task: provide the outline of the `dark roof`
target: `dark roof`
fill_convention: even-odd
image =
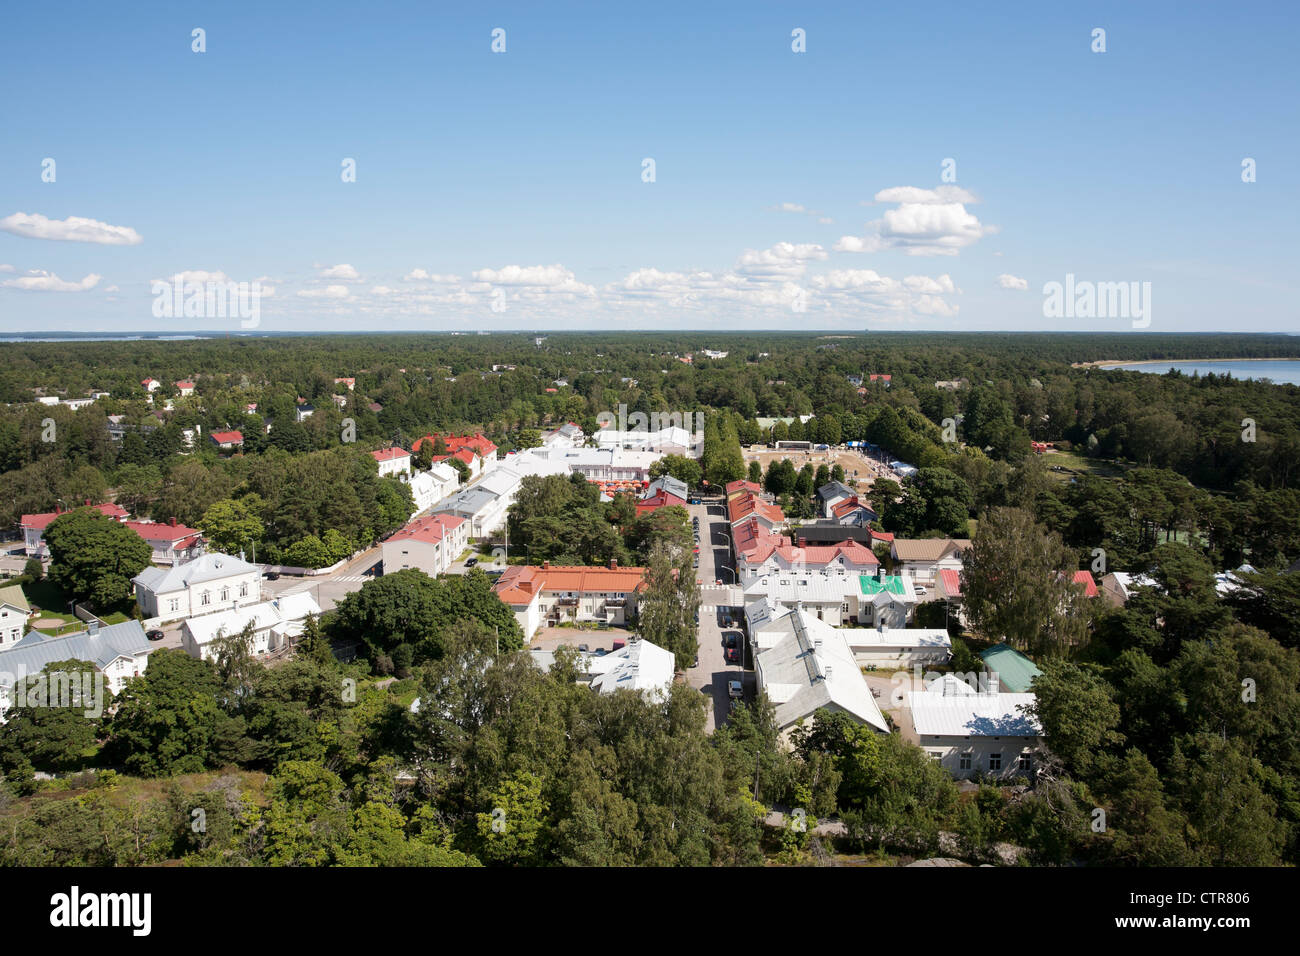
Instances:
[[[800,538],[805,539],[808,544],[833,544],[851,541],[856,541],[870,547],[872,542],[871,531],[868,527],[841,525],[834,521],[808,523],[790,531],[790,537],[797,543]]]

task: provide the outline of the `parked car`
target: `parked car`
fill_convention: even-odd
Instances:
[[[465,562],[465,567],[470,568],[476,566],[479,560],[475,557],[469,557]]]
[[[723,635],[723,646],[729,649],[737,647],[739,643],[737,634],[729,633]]]
[[[581,652],[589,652],[589,644],[583,643],[578,646],[578,650]]]
[[[741,664],[741,652],[739,648],[735,647],[725,649],[724,658],[727,664]]]
[[[160,629],[152,629],[146,632],[146,636],[149,641],[159,641],[163,639],[165,635],[164,631]]]
[[[280,579],[280,574],[277,572],[266,572],[263,576],[265,580],[269,580],[272,581]]]
[[[743,686],[741,681],[737,680],[732,680],[728,682],[728,693],[730,698],[735,699],[739,699],[743,697]]]

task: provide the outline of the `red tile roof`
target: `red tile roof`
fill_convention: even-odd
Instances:
[[[494,455],[497,450],[497,446],[478,432],[472,436],[459,436],[447,435],[442,437],[449,454],[454,454],[463,449],[468,449],[482,457]],[[438,435],[434,433],[417,440],[413,445],[412,451],[419,451],[425,441],[435,445]]]
[[[380,462],[412,457],[410,453],[400,448],[396,447],[369,452],[373,458]]]
[[[748,491],[757,494],[763,491],[762,487],[757,483],[746,480],[736,480],[725,484],[725,493],[729,496],[735,493]]]
[[[1094,597],[1098,596],[1098,589],[1096,584],[1090,573],[1084,569],[1074,572],[1073,581],[1084,586],[1086,597]]]
[[[56,512],[35,514],[26,514],[21,517],[20,527],[24,529],[42,530],[63,514],[69,513],[69,511],[56,510]],[[128,512],[115,503],[104,503],[91,506],[105,515],[116,520],[121,521],[129,516]]]
[[[429,543],[438,543],[443,539],[447,532],[464,523],[465,518],[446,514],[435,514],[413,520],[390,536],[389,541],[414,540]]]
[[[209,437],[218,444],[228,444],[243,443],[243,433],[237,430],[211,432]]]
[[[785,523],[786,518],[779,506],[764,501],[752,492],[747,491],[729,498],[728,505],[729,520],[733,524],[751,517],[759,517],[774,525],[780,525]]]
[[[126,526],[132,529],[145,540],[151,542],[160,542],[165,541],[174,547],[179,546],[189,547],[197,540],[201,533],[198,529],[192,529],[178,523],[174,519],[170,522],[155,522],[129,521],[125,522]],[[186,540],[190,540],[190,544],[185,544]]]
[[[493,586],[493,590],[504,603],[513,606],[527,605],[539,591],[560,591],[587,594],[595,592],[616,593],[631,593],[644,589],[646,569],[639,567],[537,566],[516,565],[508,568]]]

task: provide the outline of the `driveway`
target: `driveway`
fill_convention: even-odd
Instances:
[[[700,518],[700,567],[695,571],[700,588],[699,666],[687,670],[686,679],[691,687],[711,689],[713,704],[707,713],[706,732],[710,733],[725,721],[731,707],[727,687],[728,681],[740,679],[745,686],[747,697],[753,697],[753,673],[746,674],[743,667],[725,662],[723,643],[724,630],[741,635],[739,643],[744,646],[743,634],[739,628],[723,628],[722,623],[725,613],[739,614],[743,609],[730,607],[733,589],[727,586],[717,587],[716,580],[733,580],[731,568],[729,528],[723,505],[707,503],[687,506],[691,516]]]

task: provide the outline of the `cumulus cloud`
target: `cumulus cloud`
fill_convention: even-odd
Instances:
[[[91,273],[78,282],[63,280],[54,273],[42,270],[30,270],[24,275],[16,278],[0,281],[0,288],[12,288],[27,291],[52,292],[73,292],[86,291],[95,287],[103,276]]]
[[[360,276],[357,270],[351,264],[340,264],[322,269],[319,274],[319,278],[326,279],[358,280]]]
[[[882,203],[917,204],[943,204],[954,203],[973,204],[978,202],[978,198],[968,191],[953,185],[942,185],[933,189],[927,189],[910,186],[891,187],[878,191],[873,198],[875,202]]]
[[[349,297],[349,288],[345,285],[337,284],[333,284],[323,288],[299,290],[296,294],[300,297],[305,298],[343,299]]]
[[[744,250],[737,264],[737,271],[748,276],[776,279],[787,278],[797,278],[805,273],[809,260],[826,260],[827,254],[822,246],[815,244],[799,244],[781,242],[765,250]]]
[[[1024,291],[1028,291],[1028,283],[1026,279],[1009,274],[1002,274],[998,276],[998,283],[1001,288]]]
[[[416,268],[403,277],[405,281],[426,281],[446,284],[457,283],[461,281],[459,276],[452,274],[444,274],[432,273],[420,268]]]
[[[63,220],[52,220],[40,214],[29,214],[17,212],[0,220],[0,230],[28,238],[62,241],[72,241],[111,245],[138,245],[144,240],[133,228],[112,225],[92,219],[80,217],[69,217]]]
[[[965,203],[978,201],[974,195],[959,187],[947,185],[931,189],[909,186],[887,188],[874,194],[877,202],[897,203],[896,208],[885,211],[880,219],[868,223],[865,236],[843,236],[833,247],[838,252],[874,252],[886,249],[901,249],[905,254],[919,256],[952,255],[996,230],[980,223],[977,217],[965,208]]]
[[[0,264],[0,273],[12,273],[16,271],[15,267],[11,265],[7,264]]]
[[[572,271],[559,264],[530,266],[508,265],[498,269],[482,269],[472,272],[472,278],[478,282],[490,286],[514,287],[532,294],[557,294],[587,296],[596,296],[596,291],[593,286],[579,282]]]

